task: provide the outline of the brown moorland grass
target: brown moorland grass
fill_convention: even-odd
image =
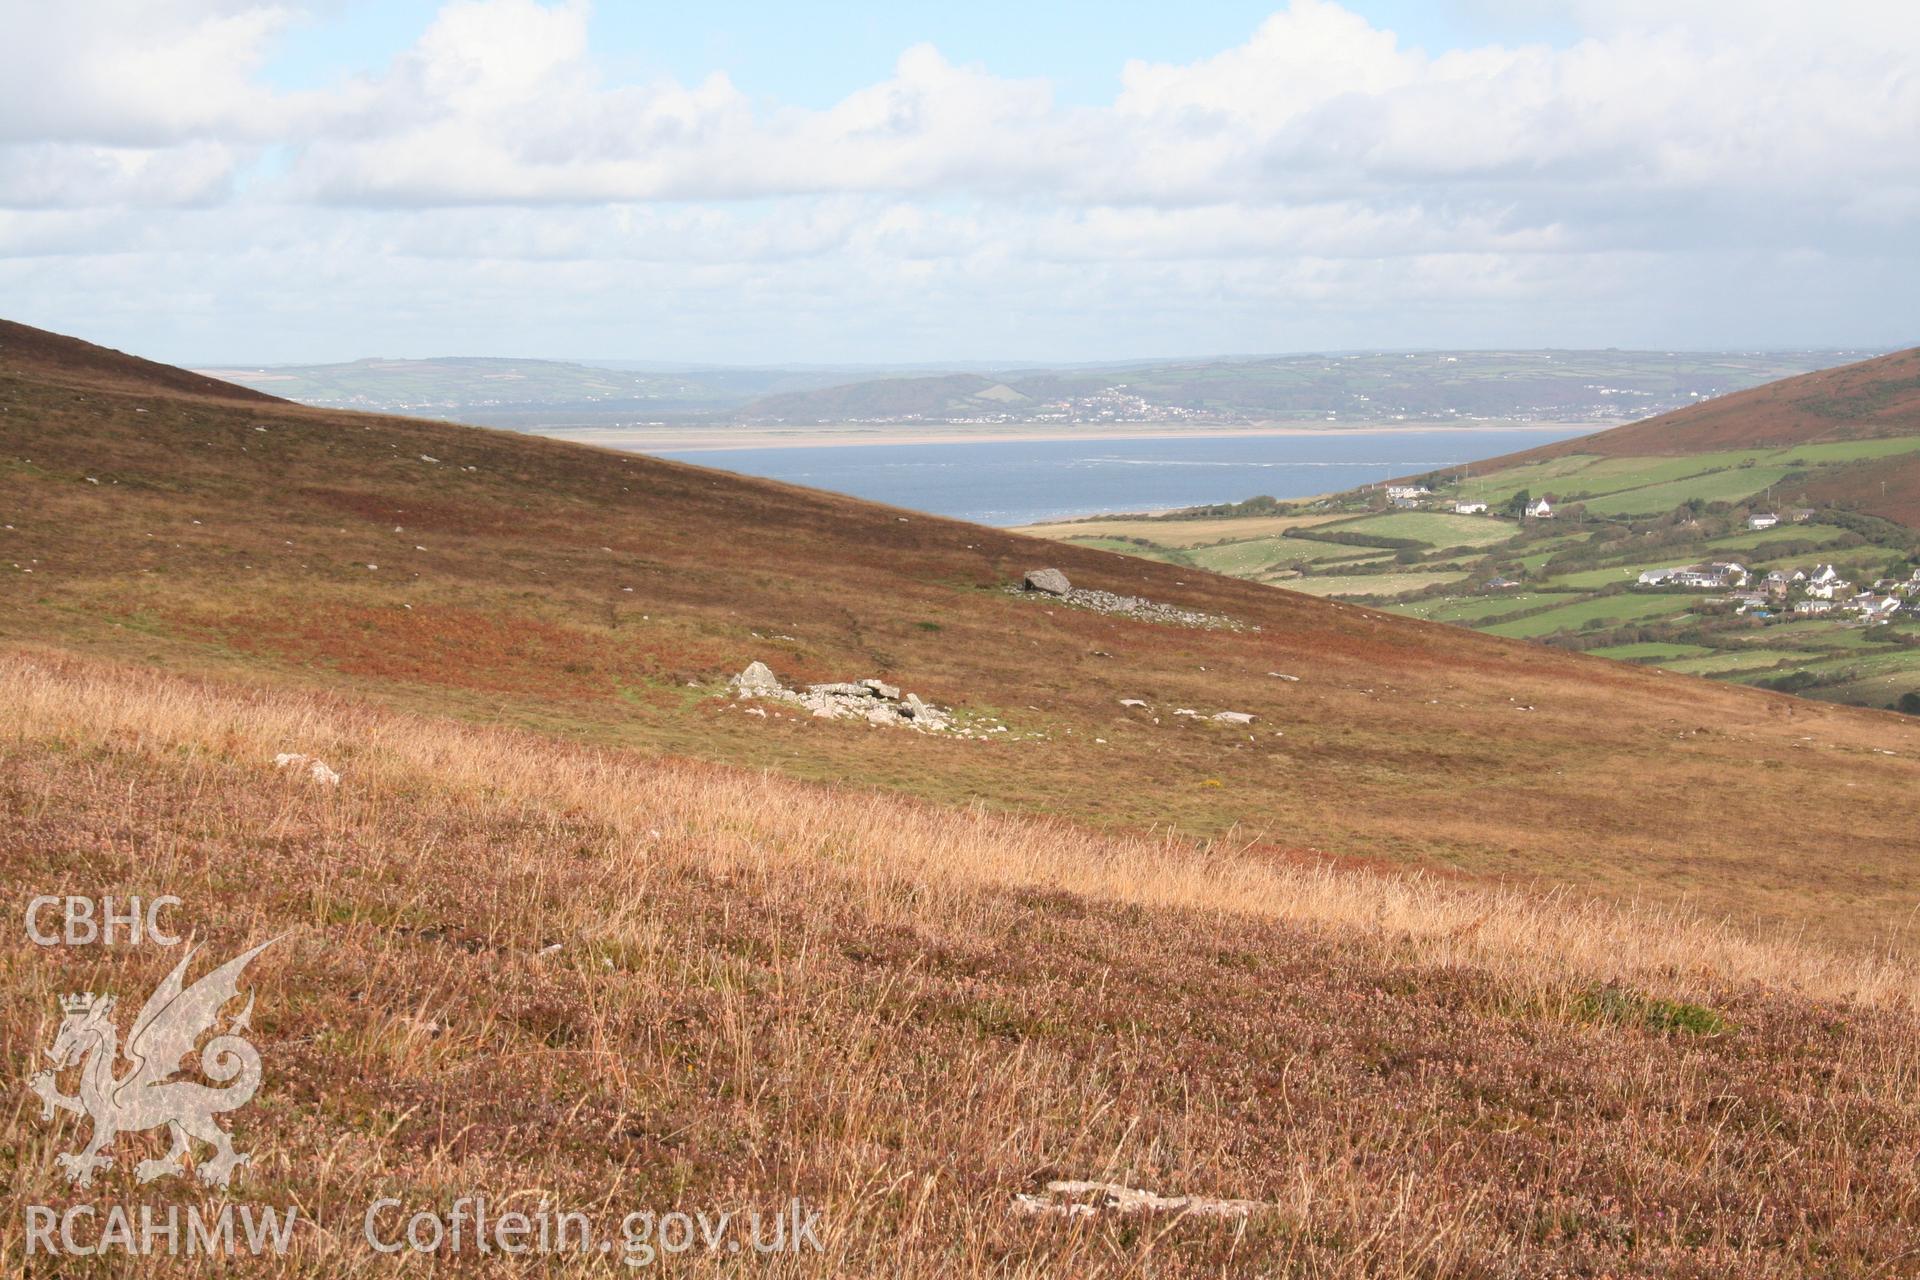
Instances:
[[[1690,919],[1463,884],[1274,864],[1228,843],[1108,836],[1068,824],[923,803],[390,711],[334,697],[187,680],[53,653],[13,653],[0,662],[0,868],[12,902],[38,891],[175,895],[213,958],[285,934],[250,970],[267,1085],[233,1125],[254,1161],[235,1197],[302,1208],[293,1253],[247,1274],[386,1273],[359,1243],[360,1215],[376,1196],[443,1211],[455,1194],[487,1193],[498,1210],[547,1203],[613,1221],[629,1209],[769,1208],[797,1194],[824,1214],[826,1250],[767,1270],[786,1275],[1841,1276],[1910,1274],[1920,1246],[1920,1060],[1908,964],[1750,938]],[[28,948],[15,933],[6,949],[1,1054],[22,1063],[50,1038],[66,990],[147,991],[176,958],[162,948]],[[25,1269],[20,1251],[24,1205],[72,1203],[50,1160],[82,1139],[80,1124],[44,1125],[18,1090],[0,1157],[8,1171],[0,1244],[9,1274],[128,1274],[113,1258]],[[1260,1201],[1245,1224],[1179,1219],[1040,1220],[1011,1212],[1013,1197],[1058,1177]],[[169,1183],[138,1190],[127,1173],[145,1140],[124,1137],[92,1200],[216,1203]],[[272,769],[278,750],[315,751],[344,774],[332,789]],[[692,1253],[675,1274],[735,1274],[739,1261]]]
[[[1250,849],[1372,860],[1693,908],[1760,934],[1789,930],[1872,950],[1903,943],[1920,886],[1911,799],[1920,776],[1920,728],[1912,720],[1659,674],[1228,579],[705,470],[508,433],[190,394],[95,349],[63,366],[61,340],[45,334],[35,360],[0,342],[0,642],[62,648],[282,690],[337,690],[408,709],[860,785],[945,803],[1064,817],[1113,831],[1238,838]],[[756,719],[724,695],[723,679],[758,658],[791,682],[875,675],[1011,726],[1005,741],[960,741],[788,717]],[[1078,582],[1238,618],[1243,631],[1192,631],[1011,597],[1002,588],[1043,563],[1059,564]],[[1180,708],[1253,712],[1254,724],[1236,728],[1175,715]]]

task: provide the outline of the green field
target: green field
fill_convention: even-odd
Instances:
[[[1844,539],[1848,536],[1845,530],[1824,526],[1784,523],[1765,530],[1750,530],[1714,539],[1704,544],[1708,548],[1720,551],[1763,551],[1772,544],[1802,542],[1825,546]]]
[[[1298,550],[1315,544],[1273,537],[1226,543],[1216,546],[1195,548],[1185,553],[1190,562],[1208,570],[1233,576],[1252,576],[1278,563],[1293,563],[1299,560]]]
[[[1557,588],[1592,590],[1616,583],[1634,583],[1641,572],[1650,569],[1668,567],[1679,564],[1686,564],[1686,560],[1663,559],[1658,561],[1640,562],[1627,566],[1598,568],[1560,575],[1547,580],[1550,586]]]
[[[1144,546],[1118,538],[1094,537],[1077,537],[1068,540],[1075,544],[1164,562],[1184,564],[1188,562],[1187,558],[1179,552],[1167,548]]]
[[[1920,538],[1831,508],[1761,531],[1744,527],[1751,513],[1786,511],[1824,467],[1855,471],[1872,460],[1920,450],[1918,436],[1672,456],[1606,457],[1578,454],[1459,480],[1430,475],[1433,510],[1381,510],[1382,493],[1369,489],[1293,506],[1271,502],[1250,513],[1245,527],[1262,535],[1184,551],[1182,562],[1314,594],[1369,598],[1399,614],[1509,636],[1592,648],[1588,652],[1686,674],[1752,682],[1809,673],[1795,689],[1810,696],[1886,707],[1920,685],[1920,660],[1887,643],[1887,633],[1840,616],[1798,620],[1784,607],[1739,615],[1718,592],[1625,592],[1644,570],[1736,559],[1757,575],[1773,568],[1806,569],[1828,560],[1856,584],[1905,574],[1920,558]],[[1555,500],[1560,512],[1552,522],[1459,516],[1444,508],[1462,497],[1502,504],[1522,489]],[[1301,538],[1279,539],[1255,520],[1323,521],[1313,532],[1362,534],[1418,544],[1402,551],[1375,551]],[[1891,623],[1898,635],[1920,636],[1919,597]],[[1208,508],[1209,528],[1231,531],[1235,520]],[[1525,584],[1519,589],[1488,587],[1496,574]],[[1292,576],[1289,566],[1313,567],[1313,576]],[[1564,569],[1546,576],[1551,561]]]
[[[1830,464],[1894,456],[1920,450],[1920,436],[1912,436],[1804,445],[1781,451],[1777,460],[1783,465]]]
[[[1666,512],[1691,500],[1735,502],[1745,499],[1761,492],[1787,474],[1789,468],[1753,466],[1706,474],[1628,490],[1589,500],[1586,504],[1587,511],[1593,516],[1648,515]]]
[[[1381,596],[1404,595],[1438,585],[1462,581],[1467,575],[1460,573],[1384,573],[1365,575],[1319,575],[1290,580],[1280,584],[1289,589],[1316,596]]]
[[[1617,623],[1686,612],[1695,602],[1686,596],[1660,594],[1656,595],[1623,595],[1591,598],[1521,619],[1488,625],[1482,629],[1495,634],[1520,638],[1531,638],[1548,635],[1561,630],[1577,630],[1590,621],[1605,620]]]
[[[1675,665],[1673,660],[1713,654],[1713,650],[1699,645],[1658,642],[1641,642],[1637,643],[1587,650],[1591,654],[1626,661],[1660,661],[1660,665],[1671,667]]]
[[[1551,489],[1556,481],[1580,471],[1585,467],[1600,460],[1596,456],[1575,454],[1509,469],[1484,476],[1472,476],[1463,480],[1447,494],[1451,498],[1502,504],[1521,489],[1540,490]]]
[[[1769,669],[1788,662],[1803,664],[1819,657],[1817,653],[1763,647],[1739,651],[1723,651],[1659,664],[1677,672],[1704,675]]]
[[[1335,531],[1418,541],[1435,548],[1484,547],[1507,541],[1516,533],[1513,524],[1481,516],[1465,516],[1438,512],[1401,511],[1323,527],[1320,532]]]

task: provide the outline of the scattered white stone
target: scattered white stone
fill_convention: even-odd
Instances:
[[[1207,630],[1259,631],[1233,618],[1185,609],[1135,596],[1124,596],[1105,591],[1070,587],[1057,570],[1041,570],[1028,574],[1022,585],[1006,587],[1007,592],[1023,598],[1063,603],[1095,612],[1131,618],[1138,620]],[[1034,584],[1037,576],[1056,574],[1058,591]]]
[[[1222,711],[1211,716],[1212,721],[1243,725],[1252,723],[1255,718],[1254,714],[1228,711]]]
[[[1300,678],[1299,676],[1270,671],[1267,673],[1269,677],[1275,678],[1290,682],[1299,682]]]
[[[1019,1194],[1014,1197],[1013,1209],[1021,1214],[1087,1218],[1108,1214],[1126,1216],[1149,1214],[1165,1214],[1242,1220],[1263,1206],[1257,1201],[1196,1196],[1164,1196],[1114,1183],[1067,1181],[1048,1182],[1044,1194]]]
[[[1146,708],[1149,704],[1144,700],[1133,698],[1119,699],[1119,705],[1130,708]]]
[[[439,459],[430,455],[422,454],[419,457],[421,461],[428,463],[438,463]]]
[[[275,767],[283,771],[290,769],[305,772],[312,781],[330,786],[338,786],[342,776],[320,760],[304,753],[279,753],[274,760]]]
[[[922,732],[944,732],[957,729],[951,712],[928,703],[913,694],[875,678],[812,685],[803,690],[787,689],[764,663],[756,661],[727,682],[738,699],[760,699],[794,704],[820,719],[858,717],[876,726],[903,727]]]

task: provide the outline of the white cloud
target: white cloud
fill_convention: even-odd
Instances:
[[[669,304],[712,320],[711,341],[779,332],[766,307],[806,316],[808,341],[852,344],[937,343],[953,352],[1071,332],[1085,354],[1155,332],[1126,309],[1183,318],[1182,341],[1146,349],[1316,345],[1314,316],[1356,342],[1450,343],[1477,332],[1492,340],[1603,341],[1742,341],[1770,324],[1781,340],[1818,340],[1810,325],[1854,318],[1833,342],[1896,334],[1920,260],[1909,235],[1920,196],[1920,6],[1876,0],[1812,7],[1780,0],[1556,0],[1584,37],[1566,46],[1492,44],[1429,56],[1332,0],[1292,0],[1239,46],[1190,63],[1131,62],[1107,106],[1063,107],[1043,80],[1009,80],[923,45],[903,50],[890,76],[818,111],[756,101],[720,69],[694,83],[613,81],[580,1],[456,0],[396,60],[320,92],[275,92],[260,77],[265,57],[301,14],[220,0],[65,6],[0,2],[0,284],[53,310],[129,315],[125,299],[84,301],[108,263],[152,298],[206,299],[210,315],[369,309],[396,286],[421,292],[381,322],[421,324],[498,351],[525,331],[485,324],[486,304],[539,315],[602,354],[697,328],[649,319]],[[263,302],[268,278],[312,301]],[[766,351],[765,355],[858,356],[858,349]],[[236,317],[230,340],[258,341],[259,327]],[[724,344],[704,353],[745,359],[752,350]],[[372,333],[356,319],[338,341]],[[1790,297],[1769,279],[1815,291]]]

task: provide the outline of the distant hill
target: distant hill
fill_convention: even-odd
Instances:
[[[1841,352],[1693,353],[1593,351],[1454,352],[1316,354],[1040,370],[1026,369],[937,377],[891,377],[760,399],[732,412],[743,421],[950,420],[990,415],[1011,422],[1183,421],[1229,423],[1284,421],[1319,424],[1466,421],[1603,421],[1636,418],[1848,359]]]
[[[372,358],[333,364],[206,368],[200,374],[229,380],[311,406],[402,413],[507,426],[591,425],[693,416],[739,406],[770,393],[822,387],[848,378],[845,372],[816,370],[718,369],[621,369],[568,361],[465,357],[417,359]]]
[[[874,419],[932,418],[950,419],[988,413],[1010,413],[1029,403],[1031,397],[996,379],[976,374],[959,374],[879,379],[759,399],[740,410],[739,416],[747,420],[854,421]]]
[[[1846,352],[1698,353],[1591,351],[1464,351],[1326,354],[1138,362],[1049,368],[672,367],[658,364],[487,358],[367,359],[335,364],[207,367],[197,372],[318,407],[394,412],[513,427],[604,427],[656,421],[719,424],[975,421],[1093,425],[1116,420],[1235,424],[1281,421],[1307,425],[1375,424],[1405,422],[1623,422],[1854,358]]]

